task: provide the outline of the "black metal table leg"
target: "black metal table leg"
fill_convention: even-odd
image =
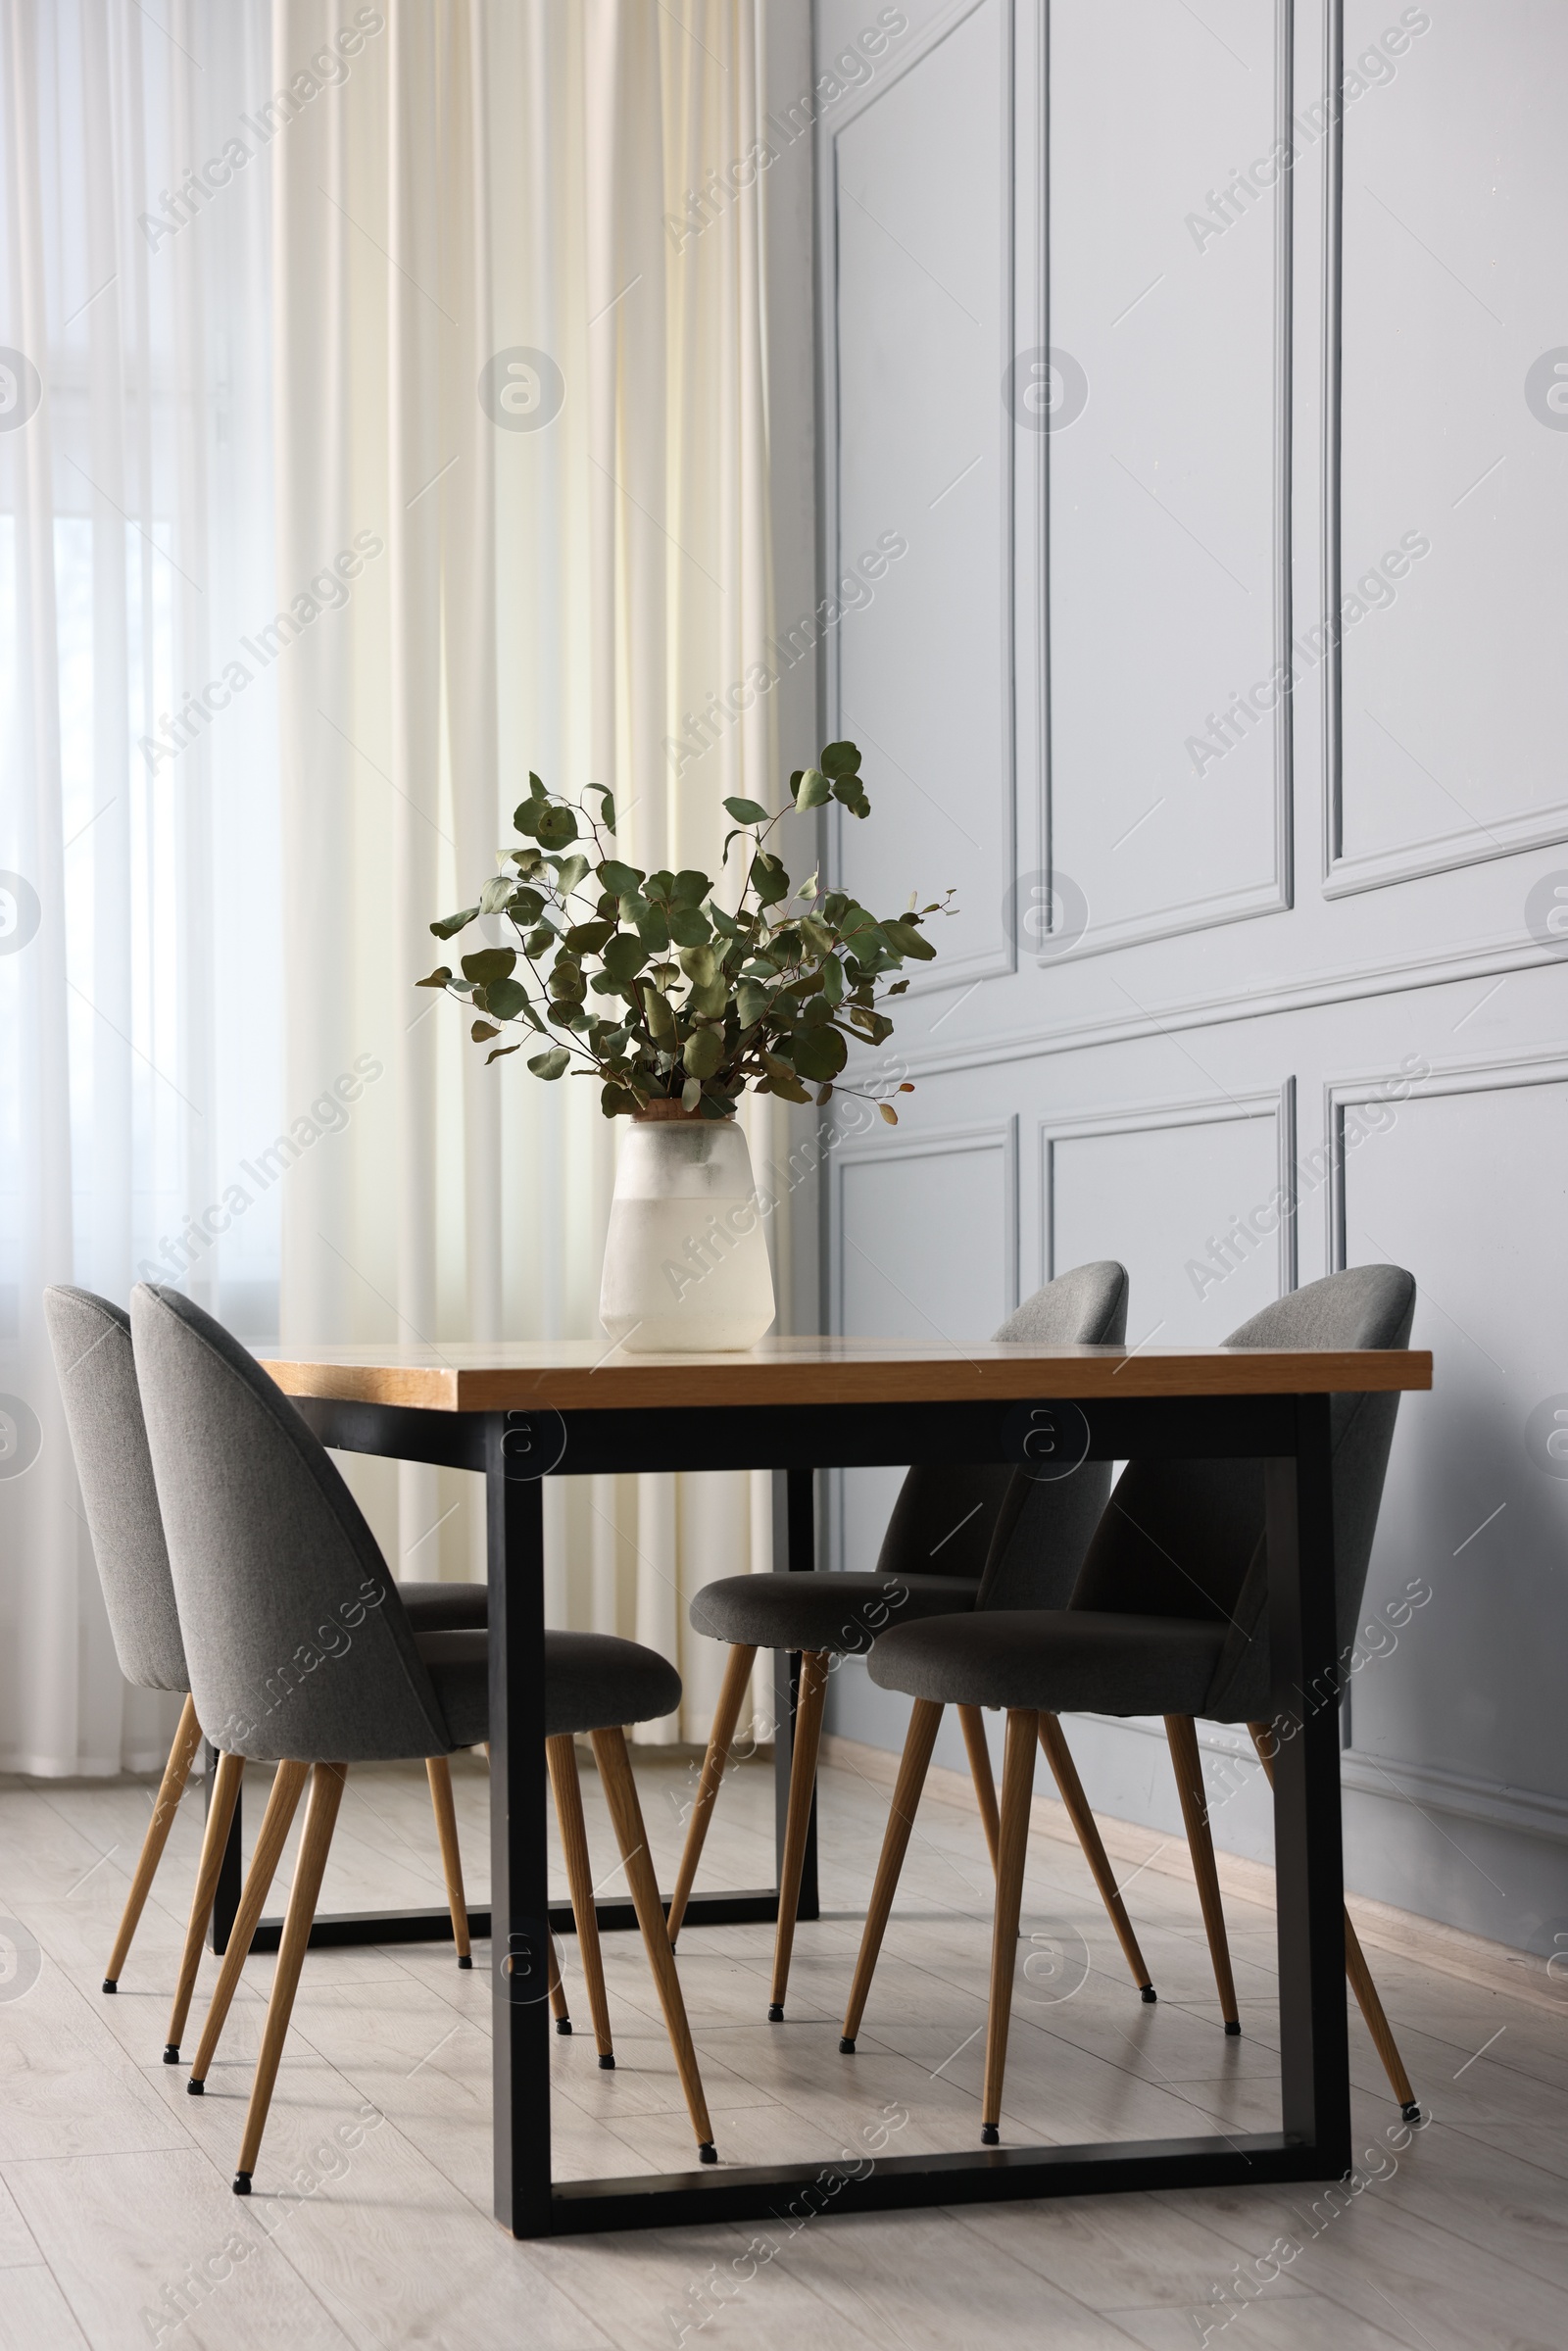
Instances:
[[[773,1556],[789,1573],[810,1573],[815,1567],[815,1472],[810,1469],[793,1468],[773,1472]],[[801,1652],[775,1651],[774,1660],[775,1887],[782,1876],[796,1715],[799,1700]],[[798,1920],[814,1921],[819,1917],[816,1794],[814,1782],[797,1913]],[[688,1919],[693,1919],[694,1904],[688,1908]]]
[[[486,1419],[486,1459],[489,1601],[489,1671],[494,2147],[494,2211],[502,2226],[518,2237],[548,2234],[552,2224],[548,1984],[550,1936],[546,1818],[544,1577],[541,1455],[527,1414],[510,1413]]]
[[[1318,1694],[1334,1689],[1337,1632],[1328,1396],[1297,1397],[1297,1457],[1269,1460],[1265,1467],[1271,1657],[1275,1737],[1274,1798],[1280,1994],[1282,2122],[1286,2139],[1316,2150],[1322,2177],[1338,2177],[1350,2163],[1350,2136],[1338,1712]]]

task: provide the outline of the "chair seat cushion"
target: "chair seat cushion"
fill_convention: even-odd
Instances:
[[[412,1582],[398,1584],[398,1592],[416,1635],[420,1633],[482,1629],[488,1624],[488,1586],[483,1583]]]
[[[912,1623],[881,1636],[870,1654],[869,1675],[881,1687],[936,1702],[1057,1712],[1101,1712],[1114,1715],[1200,1714],[1225,1641],[1224,1622],[1080,1611],[995,1610],[952,1624]]]
[[[658,1718],[672,1712],[680,1704],[682,1686],[678,1672],[660,1654],[625,1639],[586,1633],[550,1632],[546,1634],[546,1736],[572,1734]],[[416,1643],[438,1695],[454,1748],[479,1744],[489,1737],[488,1634],[482,1630],[418,1632]]]
[[[891,1628],[915,1618],[966,1614],[973,1609],[979,1584],[972,1578],[919,1574],[815,1572],[740,1575],[706,1586],[690,1602],[689,1621],[697,1632],[731,1643],[788,1650],[862,1654]]]

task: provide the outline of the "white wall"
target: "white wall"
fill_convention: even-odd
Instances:
[[[824,585],[889,532],[908,544],[826,639],[824,729],[861,743],[874,815],[835,847],[846,882],[878,900],[957,884],[961,906],[898,1032],[917,1087],[896,1135],[835,1152],[824,1188],[828,1327],[977,1336],[1053,1271],[1104,1252],[1132,1269],[1131,1337],[1214,1342],[1278,1291],[1343,1265],[1392,1258],[1414,1271],[1437,1388],[1402,1403],[1366,1612],[1417,1578],[1433,1595],[1351,1686],[1345,1766],[1348,1878],[1357,1889],[1524,1947],[1568,1947],[1568,1760],[1560,1700],[1568,1633],[1568,1465],[1545,1450],[1554,1396],[1568,1409],[1568,1013],[1551,912],[1568,881],[1564,644],[1568,639],[1568,388],[1561,261],[1567,234],[1568,13],[1540,0],[1470,9],[1346,0],[1344,118],[1328,121],[1340,22],[1323,0],[1210,0],[1200,16],[1171,1],[818,1],[817,233],[821,375],[820,528]],[[1180,1829],[1164,1743],[1144,1727],[1082,1718],[1069,1728],[1092,1799],[1105,1810]],[[887,1477],[844,1480],[827,1517],[840,1562],[869,1565],[891,1489]],[[833,1727],[896,1747],[906,1711],[852,1665],[833,1679]],[[1227,1273],[1214,1244],[1283,1185],[1297,1212]],[[1214,1816],[1221,1843],[1266,1853],[1269,1819],[1253,1775]],[[1259,194],[1235,176],[1289,136],[1295,165]],[[864,69],[834,61],[902,18]],[[1042,380],[1058,401],[1051,430],[1027,392]]]

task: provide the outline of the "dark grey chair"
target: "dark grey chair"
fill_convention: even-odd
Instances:
[[[132,1686],[186,1693],[184,1703],[103,1984],[105,1993],[115,1993],[203,1734],[189,1682],[138,1389],[128,1315],[120,1306],[85,1290],[60,1284],[44,1292],[45,1315],[84,1506],[121,1672]],[[221,1830],[213,1858],[199,1872],[166,2047],[166,2062],[176,2062],[240,1777],[237,1757],[216,1787],[213,1812]],[[483,1628],[488,1610],[484,1586],[405,1584],[400,1593],[418,1630]],[[467,1965],[467,1926],[449,1770],[444,1756],[431,1756],[427,1766],[461,1965]]]
[[[698,1632],[731,1644],[669,1913],[670,1939],[678,1935],[758,1648],[802,1653],[768,2018],[782,2021],[827,1685],[833,1657],[868,1651],[888,1625],[972,1610],[1000,1532],[1010,1575],[1017,1575],[1025,1551],[1007,1541],[1025,1512],[1047,1511],[1052,1531],[1046,1548],[1065,1598],[1109,1489],[1109,1465],[1087,1463],[1057,1488],[1054,1505],[1039,1501],[1046,1491],[1006,1465],[915,1465],[906,1476],[873,1572],[741,1575],[706,1586],[690,1603],[690,1622]],[[995,1334],[996,1340],[1045,1348],[1079,1344],[1119,1344],[1125,1336],[1128,1285],[1124,1267],[1102,1260],[1068,1271],[1035,1293]],[[980,1711],[964,1707],[959,1712],[980,1805],[995,1858],[996,1796]]]
[[[997,2144],[1039,1719],[1075,1711],[1165,1717],[1228,2028],[1238,2029],[1193,1717],[1248,1723],[1266,1761],[1270,1699],[1264,1480],[1261,1461],[1132,1462],[1124,1472],[1091,1544],[1068,1608],[1049,1611],[991,1610],[942,1624],[910,1624],[883,1637],[870,1655],[871,1679],[920,1700],[987,1705],[1006,1710],[982,2141]],[[1415,1302],[1414,1279],[1396,1267],[1373,1265],[1339,1274],[1285,1297],[1231,1334],[1226,1346],[1286,1348],[1399,1348],[1408,1343]],[[1331,1398],[1337,1623],[1341,1647],[1354,1640],[1398,1402],[1397,1394],[1340,1395]],[[1413,2096],[1347,1915],[1348,1970],[1402,2106],[1414,2112]]]
[[[258,1847],[269,1878],[308,1774],[312,1785],[234,2184],[249,2191],[349,1765],[442,1754],[485,1741],[488,1729],[487,1633],[415,1631],[371,1533],[330,1457],[262,1368],[224,1330],[174,1290],[138,1286],[130,1314],[148,1440],[196,1710],[225,1761],[268,1760],[279,1765]],[[620,1726],[668,1714],[680,1702],[679,1675],[654,1651],[607,1636],[547,1635],[547,1735],[553,1739],[590,1733],[703,2162],[715,2160],[709,2116]],[[239,1920],[214,2007],[231,1995],[243,1955]],[[263,1896],[246,1884],[246,1940]]]

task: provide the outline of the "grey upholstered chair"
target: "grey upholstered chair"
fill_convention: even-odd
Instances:
[[[690,1622],[698,1632],[732,1644],[669,1911],[671,1940],[679,1932],[757,1651],[760,1647],[802,1652],[769,2012],[770,2021],[782,2021],[828,1676],[834,1656],[867,1651],[888,1625],[972,1610],[1000,1530],[1011,1574],[1023,1552],[1005,1542],[1022,1514],[1046,1510],[1054,1530],[1048,1545],[1064,1598],[1109,1491],[1108,1465],[1088,1463],[1056,1488],[1054,1504],[1041,1504],[1046,1492],[1007,1465],[916,1465],[906,1473],[873,1572],[772,1573],[730,1577],[704,1588],[690,1603]],[[996,1340],[1045,1348],[1079,1344],[1119,1344],[1125,1336],[1128,1285],[1124,1267],[1110,1260],[1076,1267],[1043,1287],[998,1328]],[[981,1809],[995,1852],[996,1795],[979,1708],[960,1707],[960,1718]]]
[[[982,2140],[998,2141],[1038,1722],[1065,1711],[1164,1715],[1223,1998],[1229,1972],[1193,1717],[1249,1724],[1265,1759],[1270,1689],[1263,1463],[1258,1461],[1132,1462],[1117,1483],[1065,1610],[990,1610],[941,1625],[911,1624],[882,1638],[870,1656],[872,1680],[921,1700],[1001,1706],[1006,1715]],[[1395,1266],[1369,1266],[1335,1275],[1284,1298],[1232,1333],[1225,1345],[1255,1347],[1397,1348],[1408,1344],[1415,1299],[1413,1278]],[[1342,1649],[1354,1639],[1398,1401],[1397,1394],[1344,1395],[1331,1398],[1337,1625]],[[1401,2105],[1414,2112],[1412,2093],[1347,1915],[1348,1970]],[[1239,2031],[1231,1992],[1226,2023]]]
[[[261,1759],[279,1763],[260,1840],[269,1877],[309,1772],[310,1795],[233,2187],[249,2192],[348,1768],[356,1763],[445,1754],[485,1740],[488,1729],[487,1633],[416,1633],[372,1535],[330,1457],[260,1365],[218,1324],[175,1291],[138,1286],[130,1303],[137,1372],[178,1613],[198,1714],[226,1763]],[[703,2162],[715,2160],[709,2116],[620,1726],[669,1713],[680,1701],[680,1678],[664,1659],[634,1643],[600,1635],[547,1636],[547,1735],[553,1739],[590,1733]],[[227,2003],[244,1955],[237,1931],[214,2001]],[[261,1904],[246,1886],[246,1936]]]
[[[183,1708],[102,1986],[115,1993],[203,1734],[190,1687],[137,1383],[128,1316],[123,1309],[86,1290],[61,1285],[45,1291],[45,1314],[85,1510],[121,1672],[132,1686],[185,1693]],[[166,2046],[166,2062],[175,2063],[239,1785],[237,1757],[215,1788],[209,1847],[198,1877]],[[453,1630],[485,1625],[488,1599],[484,1586],[403,1585],[403,1601],[419,1630]],[[467,1925],[449,1772],[445,1757],[432,1755],[428,1773],[461,1965],[467,1965]]]

